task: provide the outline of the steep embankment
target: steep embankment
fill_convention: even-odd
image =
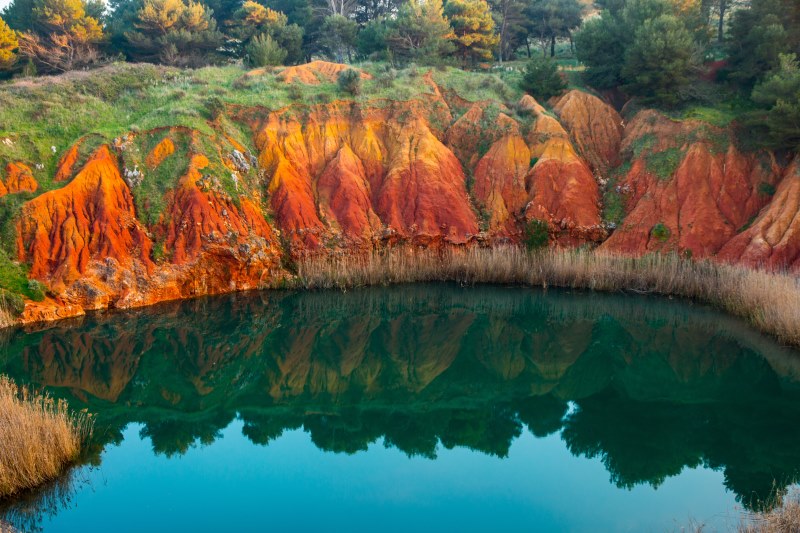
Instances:
[[[676,121],[652,111],[640,111],[626,123],[610,105],[587,93],[572,90],[553,103],[552,112],[529,96],[509,98],[507,85],[486,97],[486,84],[452,75],[462,86],[447,83],[442,74],[361,73],[372,93],[350,98],[336,91],[335,79],[345,66],[318,62],[274,72],[262,69],[220,81],[218,71],[204,71],[188,81],[177,71],[155,72],[159,79],[103,97],[138,112],[147,129],[114,116],[106,122],[114,135],[76,124],[77,140],[60,151],[50,165],[39,162],[48,153],[19,131],[0,139],[0,161],[4,166],[0,194],[7,197],[0,218],[4,234],[15,242],[5,249],[48,289],[45,301],[28,301],[20,321],[29,322],[79,314],[87,309],[136,307],[166,300],[280,284],[290,273],[290,261],[304,256],[349,253],[405,243],[422,247],[521,242],[531,219],[545,222],[553,246],[599,245],[604,250],[635,254],[666,251],[779,267],[799,265],[800,237],[796,232],[800,186],[796,165],[783,169],[770,153],[746,154],[736,150],[729,131],[696,121]],[[0,99],[26,91],[42,91],[41,83],[67,83],[56,81],[10,86]],[[100,70],[77,79],[78,95],[104,76]],[[196,110],[188,104],[165,112],[165,102],[198,102]]]

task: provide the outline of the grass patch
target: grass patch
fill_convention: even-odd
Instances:
[[[624,219],[625,215],[625,203],[623,195],[610,186],[603,194],[603,220],[616,226],[620,225]]]
[[[37,280],[29,280],[27,274],[27,266],[13,261],[10,259],[5,251],[0,251],[0,288],[13,293],[35,301],[40,301],[44,299],[45,295],[44,287]]]
[[[679,148],[670,148],[662,151],[650,153],[645,158],[646,165],[649,172],[650,172],[662,180],[668,179],[675,173],[681,162],[683,154]]]
[[[59,476],[67,466],[78,458],[82,447],[91,433],[92,419],[84,412],[72,413],[64,400],[56,401],[48,396],[37,394],[24,387],[17,387],[8,377],[0,376],[0,499],[34,488]]]

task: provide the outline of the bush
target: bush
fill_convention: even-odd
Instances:
[[[255,36],[245,48],[247,62],[250,67],[259,67],[274,66],[283,64],[288,54],[287,50],[283,49],[270,35],[263,34]]]
[[[563,92],[566,88],[566,83],[559,73],[556,62],[548,58],[539,57],[529,61],[525,67],[520,85],[523,90],[538,99],[546,100]]]
[[[651,236],[656,239],[662,242],[666,242],[671,236],[671,232],[669,228],[663,223],[659,222],[651,229]]]
[[[525,243],[528,250],[535,250],[545,248],[549,243],[549,224],[545,221],[537,219],[533,219],[527,223],[525,230]]]
[[[343,71],[338,75],[337,84],[341,91],[354,96],[360,94],[361,90],[361,75],[357,70],[349,68]]]

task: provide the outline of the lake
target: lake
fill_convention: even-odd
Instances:
[[[692,302],[628,294],[603,294],[490,286],[463,288],[446,283],[330,292],[256,292],[167,304],[130,312],[104,313],[42,327],[0,331],[0,371],[95,414],[95,433],[81,465],[59,482],[0,508],[0,519],[27,531],[263,531],[267,530],[428,531],[673,531],[699,522],[712,531],[736,525],[741,509],[755,509],[800,481],[800,357],[736,319]]]

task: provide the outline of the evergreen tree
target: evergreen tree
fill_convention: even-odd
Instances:
[[[19,53],[34,62],[39,70],[45,72],[62,72],[87,66],[99,58],[99,44],[104,38],[102,27],[97,19],[88,15],[83,0],[36,0],[32,12],[32,28],[19,35]]]
[[[269,34],[262,34],[253,37],[249,42],[245,48],[245,55],[246,63],[252,67],[262,67],[280,65],[285,62],[287,55],[287,51],[280,46]]]
[[[228,23],[229,33],[243,42],[245,46],[257,35],[267,36],[286,52],[284,60],[289,63],[295,63],[302,60],[302,51],[303,31],[297,24],[288,24],[288,18],[285,14],[266,7],[252,0],[246,0],[234,14],[232,19]]]
[[[0,19],[0,73],[9,71],[15,64],[17,60],[17,50],[19,45],[16,32],[9,27],[1,17]]]
[[[492,58],[493,51],[500,40],[494,32],[494,24],[487,0],[448,0],[444,7],[444,14],[450,22],[454,34],[453,42],[456,48],[456,52],[464,62],[479,60],[488,60]]]
[[[749,92],[753,86],[769,72],[779,67],[781,53],[800,53],[800,5],[790,0],[753,0],[751,8],[738,10],[732,17],[729,35],[727,40],[728,64],[728,78],[741,86],[745,92]]]
[[[622,84],[622,72],[625,62],[625,47],[621,36],[623,35],[622,25],[619,19],[608,12],[604,12],[602,16],[587,21],[575,36],[576,56],[586,67],[584,77],[588,84],[599,89],[611,89]]]
[[[352,62],[352,52],[356,44],[358,29],[357,22],[339,14],[326,17],[322,26],[321,39],[321,44],[327,55],[337,62]]]
[[[592,85],[603,90],[622,86],[632,94],[639,95],[651,101],[674,105],[678,98],[684,98],[698,61],[698,42],[707,38],[707,34],[693,26],[693,31],[687,28],[685,20],[695,25],[699,13],[696,0],[628,0],[623,4],[609,2],[610,9],[602,12],[600,17],[586,22],[575,37],[578,58],[586,65],[585,78]]]
[[[13,0],[0,14],[10,28],[19,32],[32,30],[34,23],[34,16],[35,0]]]
[[[224,37],[217,29],[215,21],[210,10],[203,5],[189,0],[135,0],[115,25],[116,41],[121,49],[131,60],[153,62],[174,65],[197,66],[214,62],[217,56],[216,51],[223,43]]]
[[[800,65],[798,65],[797,56],[793,54],[784,54],[779,57],[780,65],[764,81],[755,87],[752,97],[755,102],[769,108],[763,118],[763,122],[769,132],[768,145],[774,148],[786,148],[794,150],[800,150]]]
[[[384,59],[387,51],[387,37],[389,32],[390,26],[386,18],[380,17],[367,23],[365,27],[358,33],[356,40],[356,47],[358,54],[362,57],[367,58]]]
[[[525,68],[521,82],[521,88],[531,95],[540,100],[544,101],[563,92],[566,88],[566,83],[559,73],[557,64],[553,59],[544,57],[535,57],[528,62]]]
[[[392,23],[387,35],[387,43],[395,57],[403,61],[416,61],[424,63],[436,63],[441,61],[443,57],[453,52],[454,47],[451,41],[453,34],[450,24],[444,15],[441,0],[408,0],[400,9],[397,17]]]
[[[515,51],[523,41],[527,40],[527,19],[525,13],[525,4],[520,0],[490,0],[494,20],[498,36],[498,58],[501,62],[505,60],[512,59]]]
[[[682,99],[684,90],[690,82],[697,63],[692,36],[680,20],[673,15],[661,15],[653,19],[646,20],[640,29],[636,32],[634,41],[626,53],[622,76],[625,81],[625,88],[632,94],[641,96],[644,101],[658,102],[671,106],[676,104]]]
[[[549,44],[551,57],[555,57],[555,46],[557,39],[570,36],[573,31],[581,25],[583,6],[576,0],[531,0],[526,10],[529,32],[539,42],[544,50]]]

